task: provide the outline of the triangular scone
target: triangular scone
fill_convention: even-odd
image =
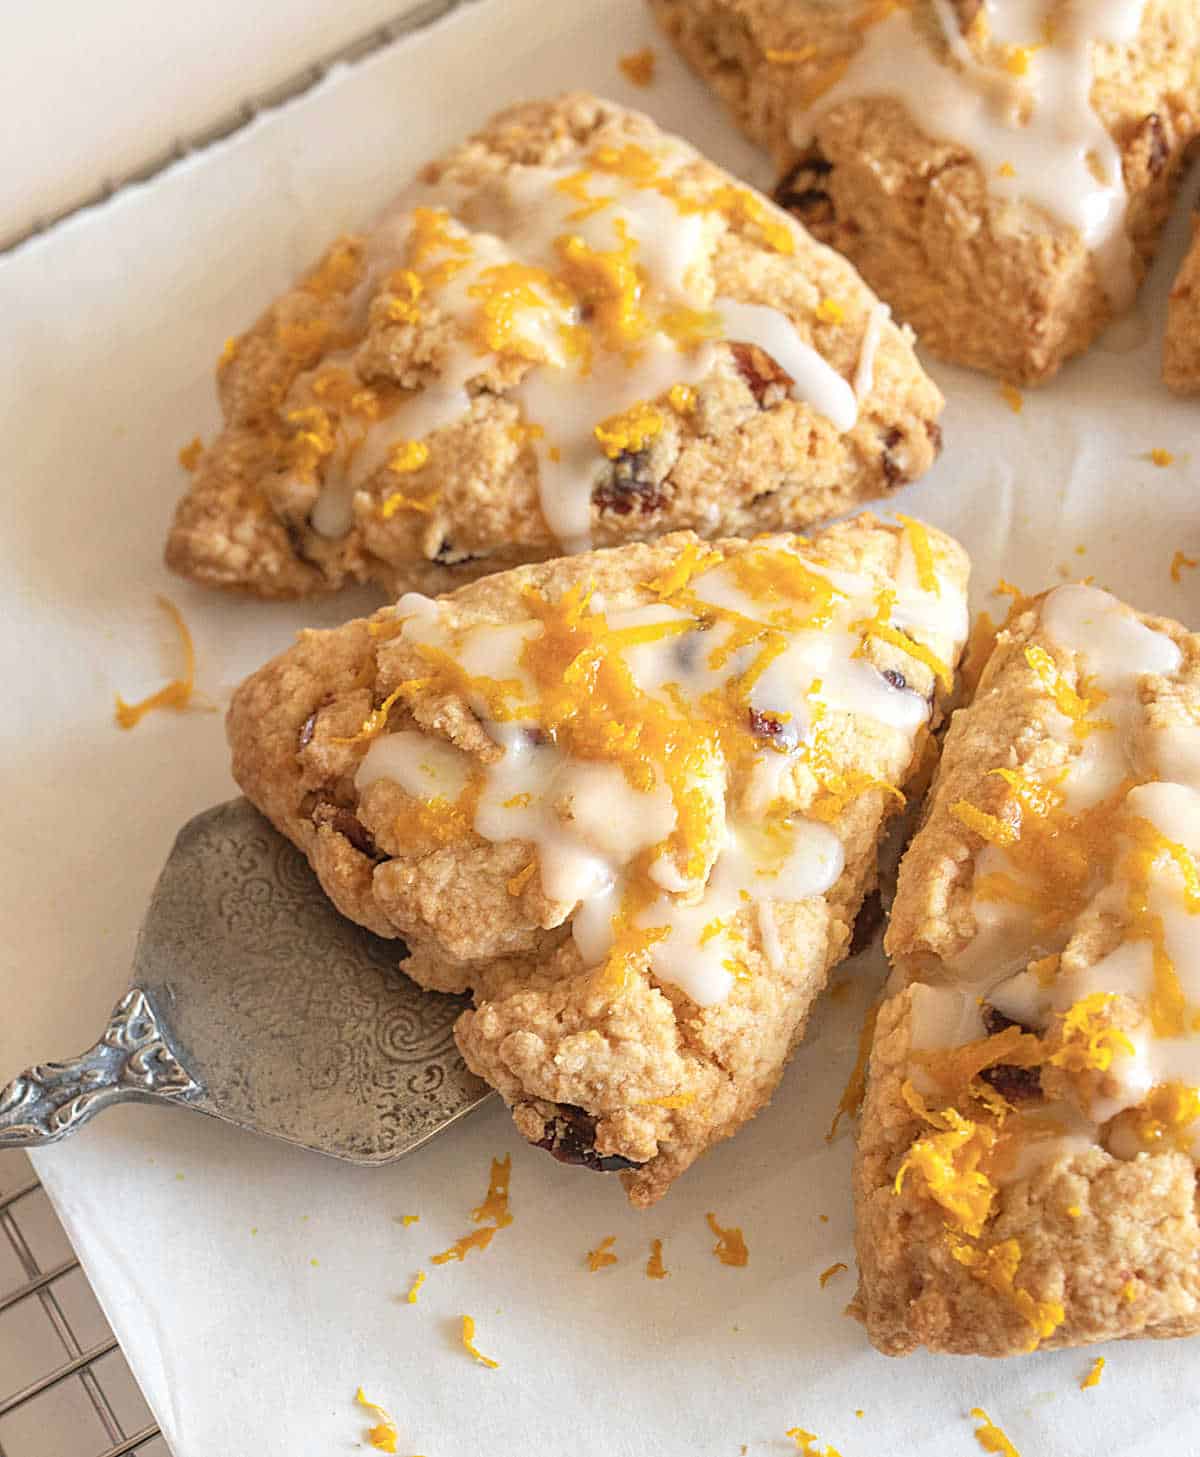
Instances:
[[[939,719],[965,632],[966,556],[955,542],[912,521],[901,528],[864,517],[819,534],[704,543],[692,534],[510,570],[433,601],[419,595],[333,632],[312,632],[241,686],[228,717],[235,775],[245,792],[306,854],[342,912],[410,948],[404,969],[428,988],[475,993],[455,1035],[470,1066],[502,1092],[523,1134],[569,1162],[623,1170],[634,1203],[651,1203],[711,1142],[730,1134],[768,1100],[831,967],[845,954],[860,901],[875,882],[877,843]]]
[[[1180,394],[1200,394],[1200,213],[1195,213],[1192,220],[1193,234],[1192,243],[1173,285],[1169,299],[1163,358],[1163,377],[1168,387]]]
[[[1026,384],[1049,378],[1129,304],[1154,252],[1189,145],[1200,132],[1200,8],[1191,0],[1150,0],[1104,5],[1083,0],[1045,0],[1033,5],[980,4],[978,0],[918,0],[896,5],[863,0],[649,0],[652,8],[692,66],[713,86],[751,137],[770,148],[781,175],[775,197],[815,234],[845,254],[933,353]]]
[[[194,580],[278,597],[328,592],[351,580],[436,593],[519,563],[691,529],[706,537],[795,529],[877,498],[925,472],[938,454],[941,395],[916,362],[910,331],[897,328],[849,263],[811,237],[787,215],[640,115],[586,95],[515,106],[419,177],[364,236],[343,238],[241,338],[229,341],[217,372],[226,426],[198,463],[166,545],[169,566]]]
[[[1169,1336],[1200,1330],[1200,1236],[1195,1195],[1200,1124],[1200,639],[1173,622],[1140,616],[1098,588],[1068,585],[1017,605],[986,666],[975,697],[950,723],[924,826],[905,854],[886,945],[894,964],[893,984],[878,1016],[857,1156],[858,1311],[877,1347],[896,1355],[916,1349],[996,1355],[1138,1335]]]

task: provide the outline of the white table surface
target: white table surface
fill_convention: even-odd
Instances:
[[[733,1141],[712,1152],[654,1212],[633,1214],[613,1183],[561,1168],[521,1142],[494,1105],[390,1171],[347,1169],[180,1112],[120,1109],[36,1162],[178,1457],[353,1451],[365,1428],[350,1399],[358,1383],[397,1412],[406,1451],[447,1457],[571,1450],[589,1457],[787,1452],[786,1428],[800,1423],[849,1456],[977,1452],[966,1410],[988,1406],[1027,1457],[1144,1453],[1148,1421],[1163,1457],[1191,1457],[1195,1343],[1114,1348],[1100,1389],[1077,1390],[1090,1356],[1072,1351],[1001,1363],[879,1357],[841,1312],[852,1276],[818,1288],[817,1273],[850,1253],[847,1139],[827,1148],[822,1134],[852,1060],[856,1026],[880,969],[852,965],[846,997],[824,1003],[774,1105]],[[0,860],[0,1070],[77,1050],[93,1038],[122,986],[149,889],[180,823],[233,790],[215,714],[155,715],[130,735],[111,726],[112,693],[137,696],[174,671],[174,645],[152,599],[168,591],[194,628],[201,690],[215,704],[299,626],[338,622],[374,600],[364,592],[317,605],[256,606],[174,582],[160,565],[161,542],[181,480],[174,456],[183,441],[216,428],[210,368],[221,345],[341,227],[366,220],[415,167],[507,100],[584,84],[642,106],[748,176],[765,172],[652,33],[636,0],[481,0],[449,23],[349,69],[234,138],[0,259],[7,339],[0,365],[6,528],[0,535],[0,738],[6,769]],[[1120,355],[1100,348],[1013,416],[990,381],[945,368],[947,455],[901,506],[961,535],[975,557],[977,606],[1001,573],[1033,589],[1081,568],[1148,607],[1200,622],[1196,576],[1170,581],[1173,550],[1199,548],[1195,407],[1170,400],[1155,378],[1168,275],[1185,241],[1179,220],[1140,307],[1141,346]],[[514,1224],[465,1264],[434,1270],[415,1308],[401,1299],[414,1271],[461,1232],[486,1185],[488,1158],[512,1151]],[[712,1260],[705,1211],[746,1229],[751,1265],[731,1271]],[[616,56],[653,39],[663,78],[637,93],[616,74]],[[481,1348],[503,1362],[495,1373],[472,1364],[457,1345],[457,1317],[476,1315]],[[582,1257],[605,1234],[616,1234],[620,1265],[592,1276]],[[642,1270],[650,1237],[663,1238],[670,1280],[648,1282]],[[1154,445],[1176,452],[1164,472],[1144,459]]]

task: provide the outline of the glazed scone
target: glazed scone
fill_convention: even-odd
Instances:
[[[1192,218],[1192,244],[1171,290],[1164,343],[1163,370],[1164,380],[1171,389],[1181,394],[1200,394],[1200,212]]]
[[[246,793],[306,854],[339,910],[381,935],[404,938],[406,971],[427,988],[475,994],[455,1033],[468,1064],[502,1093],[522,1134],[565,1161],[623,1171],[631,1200],[648,1205],[711,1143],[732,1133],[767,1101],[831,968],[846,952],[856,912],[875,879],[877,845],[940,715],[965,633],[966,556],[954,541],[914,523],[893,527],[864,517],[814,536],[702,542],[694,533],[512,569],[433,601],[418,594],[333,632],[312,632],[241,686],[228,716],[235,777]]]
[[[795,529],[885,494],[928,469],[939,449],[941,396],[915,360],[910,332],[895,328],[851,266],[785,215],[642,116],[582,94],[514,107],[419,177],[365,236],[339,239],[318,266],[226,351],[218,375],[226,427],[200,461],[167,541],[168,565],[197,581],[283,597],[330,591],[349,581],[373,580],[393,593],[415,588],[435,593],[516,564],[689,528],[706,537]]]
[[[992,1356],[1134,1336],[1174,1336],[1200,1330],[1200,1238],[1196,1194],[1200,1120],[1200,638],[1172,622],[1141,616],[1098,588],[1071,585],[1017,605],[989,660],[972,703],[951,720],[924,825],[905,854],[886,942],[894,974],[876,1026],[855,1171],[859,1283],[855,1306],[875,1346],[894,1355],[916,1349]]]
[[[713,86],[751,137],[771,150],[781,179],[775,195],[810,231],[846,255],[931,352],[1023,384],[1046,380],[1128,306],[1153,254],[1186,149],[1200,131],[1200,7],[1192,0],[1039,0],[1020,6],[997,0],[912,0],[650,0],[651,7],[691,65]]]

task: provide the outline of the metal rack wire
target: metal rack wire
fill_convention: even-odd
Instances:
[[[169,1451],[125,1365],[116,1340],[100,1314],[73,1253],[56,1259],[54,1245],[70,1249],[27,1158],[12,1154],[0,1166],[0,1299],[0,1376],[0,1457],[50,1457],[56,1453],[78,1457],[169,1457]],[[50,1369],[30,1378],[17,1369],[12,1352],[20,1346],[31,1360],[37,1354],[62,1358]],[[14,1370],[21,1385],[10,1390]]]

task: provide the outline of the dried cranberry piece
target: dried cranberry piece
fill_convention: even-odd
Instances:
[[[1012,1102],[1022,1101],[1041,1096],[1040,1069],[1018,1067],[1007,1064],[998,1064],[980,1073],[981,1078],[1003,1097]],[[989,1035],[994,1035],[1012,1026],[1019,1026],[1023,1032],[1033,1032],[1031,1028],[1008,1017],[989,1004],[984,1008],[983,1015],[984,1024]]]
[[[905,675],[901,671],[890,668],[883,670],[882,675],[885,680],[889,685],[898,690],[905,690],[908,686]]]
[[[373,858],[379,858],[379,852],[370,833],[352,811],[339,807],[329,819],[332,828],[350,842],[353,847],[364,855]]]
[[[833,164],[818,151],[800,159],[779,181],[772,194],[774,201],[809,228],[831,223],[836,219],[831,195],[823,184],[832,172]]]
[[[886,484],[890,488],[906,482],[909,478],[893,453],[896,447],[904,441],[903,433],[895,426],[888,430],[883,439],[883,449],[881,457],[881,466]]]
[[[624,451],[612,462],[612,468],[607,480],[593,491],[592,499],[597,508],[626,516],[636,511],[644,515],[660,509],[667,504],[667,497],[652,472],[650,450]]]
[[[779,749],[794,748],[798,742],[798,734],[794,721],[786,720],[776,713],[750,708],[748,714],[750,731],[756,736],[765,739]]]
[[[536,1146],[546,1149],[558,1162],[586,1167],[594,1171],[607,1172],[640,1167],[636,1162],[617,1155],[599,1155],[594,1147],[596,1117],[577,1105],[559,1104],[546,1133]]]

